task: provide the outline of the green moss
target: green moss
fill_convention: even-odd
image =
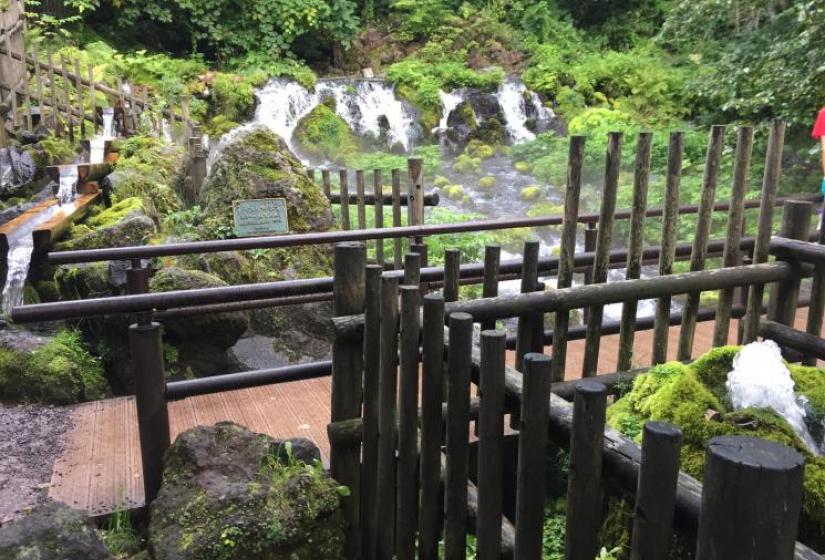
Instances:
[[[611,496],[608,501],[607,514],[603,520],[599,535],[600,546],[614,553],[613,557],[617,560],[629,560],[634,507],[631,499]]]
[[[142,199],[137,197],[133,197],[122,200],[116,204],[97,215],[87,220],[84,225],[91,228],[104,228],[112,226],[120,222],[130,215],[145,213],[145,207]]]
[[[742,347],[737,346],[726,346],[722,347],[714,348],[693,362],[691,366],[700,381],[705,385],[723,402],[727,401],[725,384],[727,379],[727,375],[733,368],[733,360],[735,356]]]
[[[438,175],[433,178],[432,185],[438,188],[444,187],[450,184],[450,180],[448,178],[441,175]]]
[[[251,80],[240,75],[215,72],[211,90],[214,111],[229,121],[241,122],[251,117],[255,105],[254,86]]]
[[[344,119],[335,113],[334,109],[325,104],[321,103],[300,120],[294,132],[295,138],[302,150],[311,156],[338,161],[343,161],[345,157],[357,150],[358,146],[357,138]]]
[[[457,157],[453,163],[453,167],[454,171],[464,174],[477,173],[480,169],[480,165],[481,159],[472,157],[468,154],[462,154]]]
[[[495,186],[496,182],[495,177],[491,176],[486,176],[479,179],[479,187],[487,190],[491,189]]]
[[[527,213],[528,217],[564,216],[564,205],[558,205],[548,201],[540,201],[531,205]]]
[[[526,161],[516,161],[513,165],[514,169],[520,173],[529,173],[531,168],[530,164]]]
[[[797,365],[788,365],[792,378],[796,386],[794,390],[807,398],[814,412],[825,417],[825,371],[812,367],[808,367]]]
[[[640,441],[641,436],[645,420],[641,415],[635,412],[629,399],[621,398],[613,405],[608,408],[606,415],[607,424],[632,439]]]
[[[472,139],[467,145],[465,149],[465,153],[471,156],[482,160],[491,158],[495,155],[496,151],[494,147],[484,143],[477,139]]]
[[[100,361],[89,353],[83,346],[79,333],[72,331],[61,331],[49,342],[36,350],[29,356],[5,349],[0,350],[0,397],[17,401],[59,404],[68,404],[104,398],[108,392]]]
[[[460,185],[449,185],[443,188],[444,193],[450,200],[454,200],[459,201],[464,199],[465,193],[465,189]]]
[[[528,202],[536,201],[540,199],[543,193],[543,189],[536,185],[532,185],[522,188],[520,194],[520,198],[524,201],[530,201]]]

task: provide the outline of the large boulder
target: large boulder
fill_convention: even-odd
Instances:
[[[195,375],[200,376],[229,373],[237,369],[235,361],[225,352],[235,344],[247,329],[249,325],[247,313],[239,312],[210,313],[163,320],[165,340],[177,349],[180,362],[190,368]],[[186,270],[176,267],[168,267],[159,271],[150,281],[150,292],[186,291],[194,289],[223,287],[228,285],[216,276],[197,270]]]
[[[158,230],[142,198],[135,197],[122,200],[110,208],[100,211],[83,222],[72,227],[67,240],[57,244],[57,250],[75,250],[145,245]]]
[[[71,509],[64,505],[56,502],[48,502],[29,515],[0,529],[0,558],[7,560],[62,560],[71,559],[94,560],[115,560],[101,539],[96,529],[83,512]]]
[[[303,441],[286,443],[261,434],[256,434],[234,423],[220,423],[214,426],[194,428],[180,435],[166,454],[162,487],[151,507],[148,540],[150,552],[155,560],[335,560],[343,557],[343,522],[340,511],[341,488],[323,472],[317,459],[317,449]]]
[[[201,191],[201,202],[206,214],[207,226],[214,231],[232,232],[233,228],[233,202],[242,199],[281,198],[286,199],[290,232],[297,233],[328,230],[335,224],[329,202],[318,185],[309,179],[302,164],[289,150],[284,141],[271,131],[261,126],[254,126],[235,135],[218,156]]]

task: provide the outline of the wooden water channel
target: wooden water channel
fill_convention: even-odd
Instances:
[[[698,532],[700,558],[820,558],[794,539],[802,475],[792,453],[771,451],[786,458],[775,482],[787,489],[785,503],[771,503],[761,488],[743,484],[730,490],[722,503],[702,495],[700,483],[670,468],[661,478],[647,474],[646,458],[658,452],[672,459],[678,438],[669,427],[650,427],[662,443],[643,453],[635,443],[603,426],[607,389],[618,377],[598,373],[622,372],[671,358],[686,359],[729,340],[751,341],[767,331],[795,357],[806,361],[825,358],[820,338],[825,297],[825,248],[809,241],[813,204],[804,200],[785,200],[780,238],[771,238],[785,126],[777,122],[771,130],[756,238],[743,238],[744,195],[754,130],[739,129],[733,199],[723,207],[729,213],[725,240],[709,239],[725,128],[713,127],[700,206],[680,210],[681,135],[671,136],[665,208],[647,210],[650,141],[639,140],[628,250],[612,250],[622,136],[610,134],[603,196],[592,251],[575,252],[578,213],[584,138],[571,138],[565,216],[390,228],[53,253],[46,258],[52,264],[130,259],[129,296],[25,306],[15,309],[12,319],[22,323],[124,313],[137,315],[130,332],[136,389],[133,410],[128,400],[79,408],[116,406],[129,454],[113,458],[109,450],[93,458],[95,446],[117,450],[121,436],[103,416],[92,412],[93,424],[79,424],[90,433],[69,448],[88,445],[84,464],[57,464],[55,494],[78,496],[77,505],[101,505],[115,491],[134,498],[128,505],[140,504],[140,486],[149,502],[159,489],[162,454],[176,432],[198,423],[233,417],[277,436],[308,435],[324,447],[318,419],[301,415],[311,404],[296,395],[331,372],[331,384],[310,388],[306,400],[329,395],[329,460],[333,476],[353,491],[343,504],[349,525],[347,558],[412,558],[417,545],[422,558],[432,558],[443,533],[447,558],[464,558],[464,535],[475,528],[480,558],[536,558],[544,493],[533,490],[541,478],[545,438],[571,450],[568,511],[568,558],[593,559],[599,521],[598,480],[616,485],[664,513],[636,531],[635,546],[656,552],[671,529],[669,513],[681,529]],[[164,382],[161,324],[164,316],[290,305],[332,298],[335,333],[332,361],[169,383]],[[174,255],[335,243],[334,277],[152,294],[147,293],[149,273],[140,259]],[[561,256],[539,258],[536,243],[526,243],[523,258],[501,262],[500,248],[489,247],[484,263],[463,263],[456,250],[447,253],[444,267],[426,267],[426,238],[436,234],[561,224]],[[503,516],[502,463],[505,413],[516,414],[512,424],[520,431],[515,518]],[[717,442],[706,479],[707,484],[750,475],[740,456],[728,456],[725,442]],[[401,270],[367,261],[365,241],[410,239]],[[136,477],[122,488],[97,488],[91,462],[101,457]],[[663,215],[662,246],[643,247],[644,218],[650,213]],[[693,243],[678,245],[675,225],[684,210],[698,213]],[[705,523],[706,519],[732,519],[731,506],[759,512],[759,523]],[[470,476],[468,460],[471,421],[478,424],[478,472]],[[500,279],[520,277],[523,294],[496,298]],[[637,319],[636,301],[653,297],[659,302],[654,320]],[[625,311],[617,325],[602,322],[604,305],[623,302]],[[483,284],[482,299],[457,300],[461,283]],[[710,313],[699,308],[700,293],[720,290],[719,302]],[[519,322],[515,338],[493,330],[497,321],[512,318]],[[638,279],[642,263],[658,263],[660,276]],[[571,310],[588,310],[586,325],[569,326]],[[605,283],[610,267],[627,269],[627,280]],[[690,259],[691,273],[672,274],[675,259]],[[814,275],[810,298],[800,297],[802,277]],[[538,279],[556,275],[559,289],[545,292]],[[680,313],[671,313],[671,298],[684,295],[688,299]],[[710,256],[723,257],[724,268],[705,271]],[[757,443],[748,456],[755,465],[767,451]],[[590,283],[571,287],[576,272],[585,272]],[[706,552],[711,544],[729,552],[729,556],[714,556]],[[566,380],[588,377],[588,383],[572,390]],[[652,347],[649,361],[641,359],[640,345]],[[473,335],[474,322],[487,329],[479,338]],[[554,315],[554,329],[543,327],[546,315]],[[471,400],[471,386],[480,386],[480,398]],[[651,488],[668,482],[669,489],[652,493]],[[443,488],[445,509],[439,509],[439,488]],[[573,405],[553,393],[575,396]],[[612,348],[616,362],[601,359]],[[142,470],[133,463],[139,448]],[[778,285],[766,299],[764,287]],[[745,539],[755,548],[740,548]]]

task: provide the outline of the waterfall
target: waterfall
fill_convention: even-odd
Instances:
[[[386,131],[388,148],[400,144],[406,152],[410,150],[412,142],[412,131],[415,124],[414,117],[402,101],[397,98],[393,89],[382,82],[369,81],[365,82],[358,82],[353,100],[357,108],[357,119],[350,120],[337,109],[338,114],[342,116],[357,133],[379,138],[382,132],[381,121],[382,115],[386,120],[388,127]]]
[[[536,135],[526,127],[531,111],[537,123],[547,122],[553,116],[552,111],[544,107],[536,92],[529,92],[523,82],[510,80],[503,83],[495,95],[506,119],[506,128],[511,140],[515,143],[534,139]],[[526,97],[530,100],[529,107]]]
[[[266,126],[281,137],[294,153],[292,135],[300,119],[311,111],[320,101],[320,96],[316,93],[311,93],[304,87],[294,82],[283,79],[274,79],[257,92],[259,102],[254,121]]]
[[[447,93],[441,90],[439,92],[439,97],[441,104],[441,117],[437,128],[431,132],[441,140],[448,129],[448,122],[450,114],[465,100],[466,92],[461,89]]]
[[[114,138],[114,110],[111,108],[105,108],[102,115],[103,121],[103,130],[100,134],[91,139],[90,144],[90,163],[103,163],[105,156],[105,146],[106,142]]]
[[[762,342],[754,342],[743,347],[734,358],[733,369],[728,375],[726,385],[734,409],[738,410],[750,407],[770,408],[783,417],[814,453],[820,454],[821,450],[811,435],[805,423],[804,399],[795,394],[794,389],[795,385],[790,373],[784,362],[778,345],[770,339]]]
[[[2,312],[5,316],[9,316],[13,308],[23,304],[25,283],[27,279],[33,251],[33,242],[32,231],[37,227],[60,213],[72,213],[75,207],[74,201],[78,176],[77,167],[61,169],[59,188],[56,195],[60,204],[54,204],[45,209],[33,218],[27,221],[10,233],[8,238],[7,269],[6,281],[3,290]]]

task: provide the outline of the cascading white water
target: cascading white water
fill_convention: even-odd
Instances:
[[[272,80],[257,93],[259,104],[256,111],[254,122],[264,125],[280,136],[292,150],[292,135],[300,119],[311,111],[321,101],[318,93],[312,93],[302,86],[294,82],[282,79]]]
[[[820,454],[821,450],[811,435],[805,423],[804,398],[797,395],[794,391],[795,384],[788,369],[783,361],[780,349],[774,341],[768,340],[749,344],[743,347],[734,358],[732,371],[728,373],[726,385],[731,402],[735,410],[751,407],[770,408],[783,417],[814,453]]]
[[[33,251],[33,241],[32,232],[36,227],[61,213],[72,213],[75,208],[75,193],[78,176],[76,167],[62,169],[57,196],[59,203],[50,206],[12,232],[8,240],[9,246],[7,257],[7,274],[3,292],[2,312],[5,316],[9,316],[14,307],[22,305],[24,297],[24,290]]]
[[[554,116],[552,111],[544,106],[536,93],[528,91],[523,82],[510,80],[503,83],[497,92],[496,96],[506,120],[506,128],[511,140],[515,143],[535,139],[535,134],[527,128],[528,114],[528,103],[527,98],[529,97],[533,117],[537,123],[547,122]]]
[[[441,117],[437,128],[433,130],[433,133],[439,136],[447,131],[448,127],[448,122],[450,114],[465,100],[466,94],[466,90],[460,89],[448,93],[441,90],[439,92],[439,96],[441,104]]]
[[[385,117],[388,127],[386,131],[388,148],[400,144],[406,152],[411,149],[413,139],[412,132],[415,121],[413,115],[403,102],[397,98],[393,89],[382,82],[369,81],[357,83],[355,96],[353,100],[358,109],[357,120],[347,121],[357,133],[370,135],[377,138],[382,134],[381,117]],[[339,112],[343,119],[348,119]]]
[[[103,163],[105,156],[105,146],[106,142],[114,137],[114,113],[113,109],[107,108],[103,112],[103,128],[100,134],[91,139],[90,144],[90,163]]]

